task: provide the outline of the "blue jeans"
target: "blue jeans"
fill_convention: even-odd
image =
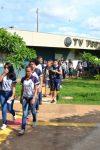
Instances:
[[[0,98],[2,111],[2,120],[3,124],[7,124],[7,110],[14,116],[15,116],[15,112],[13,108],[14,100],[13,100],[11,104],[8,104],[7,101],[12,95],[12,91],[8,91],[6,92],[2,91],[0,94]]]
[[[39,93],[37,98],[36,105],[36,110],[39,110]]]
[[[33,122],[36,122],[36,104],[32,104],[28,101],[27,100],[26,98],[23,98],[22,104],[23,112],[22,120],[22,124],[21,128],[24,129],[25,129],[26,125],[26,122],[29,110],[30,108],[33,118]]]
[[[39,104],[43,103],[42,102],[42,92],[43,91],[39,92],[38,96]]]

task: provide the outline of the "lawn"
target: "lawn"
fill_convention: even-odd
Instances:
[[[17,83],[16,88],[16,97],[20,97],[21,93],[21,89],[22,87],[20,83]]]
[[[95,80],[79,79],[68,79],[67,81],[67,79],[62,83],[62,87],[60,93],[60,97],[58,103],[63,104],[67,103],[68,104],[90,104],[99,105],[100,103],[100,81]],[[67,97],[71,97],[74,99],[67,99]]]
[[[81,79],[65,79],[62,84],[62,87],[60,91],[60,97],[58,101],[58,104],[87,104],[100,105],[100,81],[95,80]],[[16,96],[19,97],[21,92],[21,84],[18,83],[16,87]],[[71,97],[74,99],[67,99],[67,97]]]

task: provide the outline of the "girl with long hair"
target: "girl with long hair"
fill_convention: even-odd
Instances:
[[[0,85],[1,83],[0,98],[1,107],[2,115],[2,123],[3,123],[1,128],[2,130],[6,129],[7,125],[7,109],[12,115],[14,121],[15,119],[15,112],[13,108],[14,101],[15,97],[15,93],[16,79],[16,75],[14,71],[13,65],[11,63],[7,62],[7,64],[6,62],[4,66],[4,70],[2,74],[1,76],[0,74]]]

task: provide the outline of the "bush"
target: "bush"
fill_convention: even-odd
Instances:
[[[89,53],[84,52],[82,55],[82,59],[86,61],[96,65],[100,65],[100,59],[97,57]]]
[[[100,80],[100,75],[98,74],[95,76],[94,76],[96,80]]]

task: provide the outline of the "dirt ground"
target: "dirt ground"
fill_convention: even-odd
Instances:
[[[28,124],[26,132],[24,136],[18,136],[18,130],[14,130],[5,142],[0,146],[0,150],[40,150],[44,149],[45,150],[71,150],[74,144],[80,141],[93,132],[93,130],[97,127],[84,127],[78,126],[80,127],[56,126],[38,126],[34,128],[29,125]],[[100,123],[100,112],[94,112],[96,113],[85,115],[87,116],[81,117],[77,116],[73,117],[69,117],[64,119],[58,119],[55,121],[60,122],[79,122],[79,123],[83,122],[88,123]],[[54,121],[56,120],[51,120]]]
[[[12,133],[8,139],[1,145],[1,150],[44,150],[69,150],[69,148],[71,149],[74,143],[78,142],[84,138],[91,133],[94,128],[90,128],[86,127],[82,128],[82,127],[56,127],[44,126],[46,127],[41,126],[43,127],[38,127],[34,129],[30,128],[28,129],[26,134],[24,136],[18,137],[16,132]]]
[[[16,127],[14,127],[12,131],[6,140],[0,146],[0,150],[46,150],[72,150],[74,144],[77,143],[78,143],[91,134],[97,127],[95,126],[81,126],[81,123],[90,124],[95,123],[95,125],[99,123],[100,123],[100,110],[99,112],[100,107],[98,107],[98,105],[96,110],[96,106],[91,106],[89,109],[89,106],[82,106],[82,108],[80,108],[81,106],[74,107],[69,105],[70,106],[66,105],[62,107],[62,105],[47,105],[49,104],[41,106],[40,111],[38,115],[39,120],[41,121],[45,121],[49,120],[51,122],[55,122],[59,124],[57,126],[49,125],[38,125],[38,126],[34,128],[29,124],[27,127],[25,135],[19,137],[18,134],[18,130],[20,126],[20,124]],[[60,123],[80,123],[80,125],[74,126],[67,125],[59,126]],[[21,110],[21,106],[17,106],[16,109],[18,114]],[[84,115],[78,115],[78,113],[79,107],[81,111],[84,112]],[[73,108],[71,111],[71,107]],[[69,112],[70,110],[70,114],[69,116]],[[71,114],[72,111],[72,116]]]

